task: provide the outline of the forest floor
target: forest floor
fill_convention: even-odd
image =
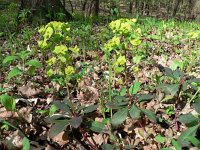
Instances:
[[[114,149],[172,150],[187,149],[195,150],[200,148],[200,61],[200,25],[193,22],[180,22],[173,20],[159,20],[152,18],[139,18],[134,25],[134,32],[139,34],[130,35],[124,34],[118,43],[117,39],[110,41],[114,36],[120,36],[112,32],[109,23],[71,22],[62,31],[62,36],[55,34],[56,27],[53,32],[50,27],[38,32],[38,28],[34,29],[27,26],[23,27],[20,33],[14,34],[2,34],[0,38],[1,47],[0,56],[0,129],[0,149],[44,149],[48,150],[53,149],[103,149],[107,150]],[[49,37],[47,46],[43,46],[45,37]],[[70,25],[70,31],[64,31]],[[67,51],[61,48],[67,45]],[[124,45],[128,40],[128,48]],[[63,37],[68,38],[65,43]]]

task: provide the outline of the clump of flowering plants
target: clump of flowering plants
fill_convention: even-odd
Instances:
[[[106,42],[105,44],[103,48],[102,48],[105,54],[104,57],[106,62],[107,61],[112,69],[109,70],[114,72],[114,75],[122,72],[125,71],[125,81],[126,79],[127,71],[126,73],[127,68],[126,64],[127,60],[127,51],[131,51],[131,53],[133,56],[135,51],[135,47],[136,47],[141,44],[141,29],[136,27],[136,19],[129,19],[123,18],[111,22],[109,25],[109,27],[112,31],[113,35],[112,39],[108,40],[107,44]],[[113,59],[110,58],[112,57]]]
[[[75,58],[79,53],[79,48],[76,46],[71,47],[70,45],[71,39],[69,35],[70,35],[70,27],[68,23],[53,21],[44,26],[39,29],[39,33],[42,35],[43,39],[40,41],[38,41],[38,44],[42,51],[43,55],[47,55],[51,56],[46,61],[47,68],[46,66],[46,73],[48,77],[49,77],[55,81],[59,84],[66,87],[74,75],[76,69],[74,65]]]

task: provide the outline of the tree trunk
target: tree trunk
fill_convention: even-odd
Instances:
[[[131,0],[129,4],[129,13],[132,14],[133,12],[133,1]]]
[[[70,20],[72,19],[72,15],[67,11],[66,10],[62,4],[60,0],[21,0],[21,5],[20,9],[26,9],[30,10],[31,14],[30,13],[28,20],[29,18],[30,23],[46,23],[52,20],[56,20],[63,21]]]
[[[173,17],[175,17],[176,14],[180,3],[182,1],[180,0],[175,0],[174,3],[173,11],[172,16]]]
[[[192,4],[190,5],[192,5],[192,9],[190,18],[193,19],[194,19],[198,22],[200,23],[200,0],[192,0]]]
[[[90,11],[89,14],[93,16],[91,17],[98,17],[99,9],[99,0],[93,0],[91,3],[90,7]]]

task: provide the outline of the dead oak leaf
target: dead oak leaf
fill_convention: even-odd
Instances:
[[[29,98],[40,94],[41,92],[41,90],[33,87],[30,85],[25,85],[21,87],[20,86],[18,90],[21,95],[27,98]]]
[[[69,143],[69,139],[66,133],[66,132],[63,131],[57,135],[51,139],[62,147],[68,143]]]

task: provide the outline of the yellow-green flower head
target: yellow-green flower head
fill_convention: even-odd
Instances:
[[[56,57],[53,57],[51,58],[47,61],[46,61],[48,65],[52,65],[55,64],[56,60]]]
[[[108,51],[111,51],[115,48],[120,45],[120,37],[116,36],[115,36],[107,42],[104,46]]]
[[[78,54],[80,50],[78,46],[76,44],[74,47],[70,47],[69,50],[76,54]]]
[[[38,41],[38,45],[40,48],[44,48],[47,47],[47,43],[46,40],[42,40],[44,41]]]
[[[52,76],[54,73],[53,69],[49,69],[47,72],[47,76]]]
[[[65,73],[66,75],[70,75],[74,73],[75,73],[75,71],[74,67],[70,66],[69,66],[65,68]]]
[[[199,33],[197,32],[192,31],[188,33],[187,36],[192,39],[196,39],[199,35]]]
[[[55,46],[55,48],[53,52],[54,52],[54,53],[59,55],[60,54],[65,54],[68,49],[65,45],[58,45],[60,46]]]
[[[121,34],[125,34],[130,33],[133,29],[133,27],[136,21],[136,19],[127,19],[121,18],[123,19],[120,19],[113,21],[109,24],[109,27],[112,29],[113,33]]]
[[[126,59],[125,56],[119,56],[115,63],[118,67],[120,64],[121,66],[125,64],[126,63]]]
[[[63,25],[64,26],[67,27],[68,25],[68,23],[61,22],[55,21],[53,21],[49,23],[46,25],[54,28],[54,30],[60,30],[58,31],[62,30]],[[70,30],[69,26],[67,29],[68,30]]]

